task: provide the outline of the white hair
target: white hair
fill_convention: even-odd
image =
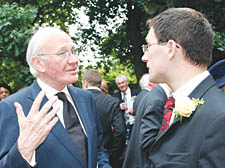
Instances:
[[[51,27],[40,27],[31,38],[29,42],[26,54],[26,60],[29,66],[31,74],[35,77],[37,77],[38,73],[38,72],[35,68],[32,63],[32,57],[37,56],[39,55],[42,50],[44,46],[43,45],[43,41],[44,41],[50,37],[54,32],[54,34],[56,33],[63,32],[60,29]],[[41,57],[39,58],[43,58],[45,57]]]
[[[116,83],[116,85],[119,79],[123,79],[124,81],[128,81],[128,79],[126,75],[121,75],[117,76],[115,81]]]
[[[149,73],[145,73],[147,74],[143,74],[139,82],[139,84],[141,88],[142,89],[146,88],[149,84]]]

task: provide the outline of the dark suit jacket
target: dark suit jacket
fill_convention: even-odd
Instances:
[[[110,153],[114,152],[118,155],[121,151],[121,147],[122,148],[125,141],[125,126],[123,117],[119,104],[119,100],[113,97],[104,94],[100,91],[96,89],[88,89],[88,91],[92,92],[93,95],[96,102],[97,111],[98,111],[102,125],[103,131],[103,144],[108,151]],[[112,124],[114,128],[114,132],[112,132]]]
[[[189,118],[183,118],[181,123],[179,116],[169,128],[160,134],[158,136],[153,144],[148,148],[149,152],[149,158],[151,162],[151,168],[219,168],[224,167],[225,163],[225,95],[222,91],[218,89],[214,80],[211,75],[208,77],[199,84],[189,96],[191,98],[203,98],[204,104],[200,105],[193,113]],[[142,142],[146,140],[143,138]]]
[[[142,100],[144,100],[144,98],[146,94],[147,93],[151,90],[143,89],[142,89],[140,93],[135,97],[133,105],[134,112],[136,113],[139,105]]]
[[[137,96],[139,94],[140,90],[130,88],[131,92],[131,98],[133,96]],[[122,100],[121,91],[119,91],[115,93],[111,96],[118,98],[120,101],[121,104]]]
[[[28,163],[24,160],[18,151],[17,144],[17,139],[19,134],[19,130],[15,108],[13,104],[17,101],[22,105],[25,115],[27,115],[32,105],[34,100],[41,89],[40,88],[36,81],[29,87],[24,89],[23,90],[12,95],[0,102],[0,168],[18,168],[22,167],[24,168],[29,167]],[[84,168],[85,164],[73,143],[69,135],[62,125],[60,121],[58,121],[49,134],[43,143],[37,148],[36,153],[37,168]],[[88,138],[88,168],[96,168],[97,163],[98,161],[99,167],[110,167],[108,164],[108,159],[106,154],[103,150],[103,146],[101,145],[102,135],[102,131],[101,124],[96,111],[95,102],[92,96],[89,92],[70,86],[67,87],[72,97],[74,102],[87,134]],[[47,97],[45,97],[42,102],[41,107],[47,101]]]
[[[144,130],[148,130],[148,135],[146,134],[148,136],[148,140],[152,143],[156,137],[160,128],[161,124],[163,107],[167,99],[167,97],[164,91],[160,85],[157,86],[150,91],[147,91],[145,95],[142,100],[141,104],[139,104],[134,125],[133,128],[130,140],[128,144],[127,152],[125,158],[123,166],[123,168],[140,168],[145,167],[143,166],[147,164],[147,156],[145,152],[142,148],[139,143],[139,141],[141,134],[142,129],[140,129],[141,124],[141,120],[144,116],[147,128],[144,128]]]

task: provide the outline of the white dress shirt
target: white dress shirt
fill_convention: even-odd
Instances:
[[[126,102],[127,108],[132,108],[133,105],[131,99],[132,101],[131,96],[132,98],[131,93],[131,89],[128,87],[126,91],[124,92],[121,92],[122,100],[124,100],[124,93],[126,94]]]

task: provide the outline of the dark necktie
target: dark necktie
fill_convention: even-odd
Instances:
[[[127,105],[126,93],[123,93],[123,102]]]
[[[128,108],[128,106],[126,96],[126,92],[123,93],[123,98],[122,102],[126,104],[127,110]],[[125,109],[124,112],[125,110],[124,114],[125,122],[127,122],[128,118],[128,116]]]
[[[163,118],[161,128],[164,132],[169,126],[170,121],[173,109],[173,108],[175,105],[175,100],[172,96],[170,97],[169,97],[164,107],[163,114]]]
[[[72,105],[68,100],[66,97],[65,93],[61,92],[60,92],[55,95],[57,95],[59,99],[63,101],[63,117],[65,125],[65,127],[69,134],[76,148],[80,153],[85,162],[85,163],[87,167],[87,139],[80,124],[79,119]]]

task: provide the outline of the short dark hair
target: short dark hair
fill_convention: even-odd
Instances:
[[[207,19],[199,12],[189,8],[171,8],[166,10],[147,22],[148,25],[154,29],[154,32],[159,42],[166,42],[170,40],[173,40],[182,46],[184,50],[187,59],[192,63],[196,65],[205,65],[209,66],[212,61],[212,56],[213,42],[214,34],[211,26]]]
[[[100,74],[97,70],[91,69],[87,70],[87,71],[83,73],[83,81],[85,81],[85,80],[92,86],[94,86],[100,88],[101,86],[102,79]]]
[[[10,92],[11,95],[11,92],[12,94],[11,87],[5,83],[1,83],[0,86],[1,87],[2,87],[6,89]]]

